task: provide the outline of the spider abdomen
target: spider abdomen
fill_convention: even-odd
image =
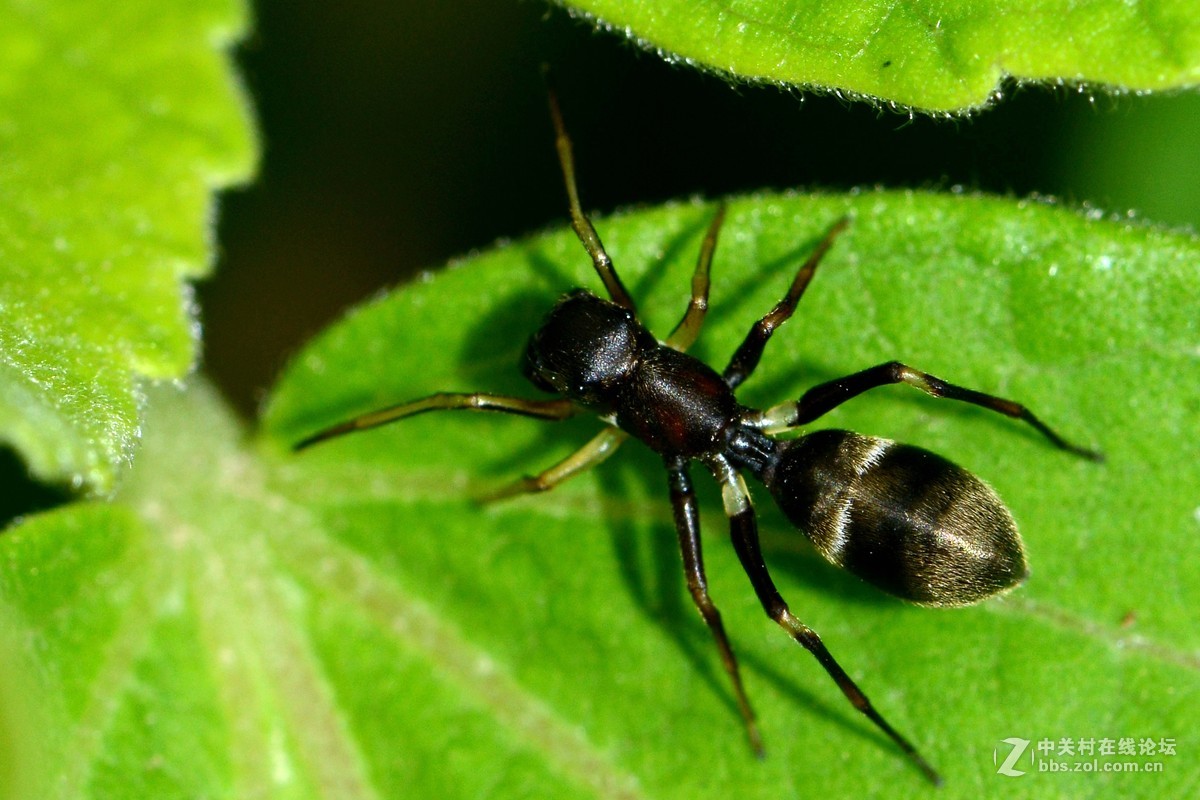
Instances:
[[[791,522],[803,531],[826,559],[894,595],[916,603],[944,606],[967,605],[1017,585],[1028,575],[1023,547],[1012,516],[992,488],[970,473],[938,455],[916,447],[842,430],[818,431],[782,445],[776,463],[763,475],[764,483]]]

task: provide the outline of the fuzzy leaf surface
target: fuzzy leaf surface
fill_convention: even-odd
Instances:
[[[1200,84],[1200,19],[1192,0],[1147,0],[1143,2],[1058,0],[939,0],[931,2],[796,0],[571,0],[567,5],[595,19],[600,26],[620,31],[647,48],[736,78],[869,96],[883,102],[933,112],[956,112],[980,106],[992,100],[1003,79],[1069,84],[1113,91],[1156,91]]]
[[[213,191],[248,176],[256,153],[247,106],[225,50],[241,35],[247,20],[241,0],[213,0],[184,4],[138,0],[120,4],[16,2],[0,3],[0,329],[0,438],[20,452],[40,479],[99,494],[110,492],[119,470],[129,462],[138,437],[140,380],[183,378],[196,358],[199,331],[188,282],[207,273],[212,257]]]
[[[30,519],[0,540],[0,719],[9,724],[0,768],[27,797],[765,797],[858,796],[929,797],[921,776],[846,702],[814,661],[765,618],[726,540],[719,495],[697,469],[710,587],[740,658],[769,752],[764,762],[752,758],[710,637],[686,597],[660,460],[636,444],[551,493],[481,508],[470,497],[565,455],[598,427],[586,417],[555,424],[497,415],[434,413],[292,454],[289,444],[349,415],[439,390],[486,390],[535,397],[515,368],[527,336],[563,289],[599,285],[574,235],[564,229],[488,251],[358,309],[308,345],[279,382],[259,437],[248,439],[206,388],[151,396],[145,451],[114,502],[79,504]],[[1067,209],[990,198],[894,193],[761,197],[733,200],[714,264],[711,311],[694,353],[721,367],[755,318],[772,306],[823,230],[848,211],[855,219],[821,267],[795,318],[780,330],[739,398],[754,406],[798,396],[809,385],[896,357],[949,380],[1023,401],[1071,439],[1105,450],[1105,465],[1072,459],[1014,421],[896,387],[876,390],[831,413],[824,423],[928,446],[988,479],[1012,507],[1025,535],[1033,576],[1008,597],[958,611],[907,607],[824,563],[758,491],[765,555],[782,592],[892,722],[914,740],[947,779],[938,797],[1153,797],[1186,795],[1200,765],[1186,738],[1200,723],[1197,605],[1197,370],[1198,241],[1125,221],[1091,220]],[[651,328],[664,334],[684,310],[690,270],[713,207],[684,203],[596,221],[598,229]],[[1178,754],[1125,759],[1165,765],[1162,773],[995,774],[1005,738],[1175,738]]]

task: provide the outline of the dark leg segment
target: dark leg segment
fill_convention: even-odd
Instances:
[[[593,262],[595,268],[613,302],[629,310],[634,311],[633,300],[621,282],[593,226],[582,210],[576,183],[571,142],[566,132],[558,100],[547,72],[546,77],[550,110],[556,136],[556,147],[568,196],[572,226]]]
[[[671,499],[688,588],[695,604],[711,633],[719,650],[724,668],[731,680],[739,710],[744,721],[750,745],[757,756],[762,757],[764,752],[754,713],[746,696],[737,661],[729,642],[718,610],[709,597],[703,562],[696,500],[685,458],[667,458],[667,465]]]
[[[798,402],[777,407],[766,411],[763,418],[775,423],[785,419],[784,427],[800,426],[813,421],[839,405],[871,389],[881,386],[904,383],[935,397],[970,403],[1028,423],[1058,448],[1094,461],[1103,461],[1101,453],[1069,443],[1047,426],[1022,404],[955,385],[894,360],[815,387],[805,393]]]
[[[941,784],[941,778],[910,742],[895,730],[874,708],[867,697],[835,660],[816,633],[794,616],[778,592],[768,571],[761,552],[755,515],[743,482],[729,464],[722,459],[714,462],[713,469],[722,485],[734,549],[766,613],[816,658],[851,703],[903,750],[933,784]]]
[[[405,418],[432,411],[445,410],[492,411],[550,420],[561,420],[578,413],[578,409],[567,399],[546,400],[533,400],[481,393],[438,393],[429,396],[362,415],[321,431],[306,438],[295,445],[294,450],[301,450],[319,442],[349,433],[379,426]]]
[[[775,330],[790,318],[821,260],[832,245],[834,240],[849,225],[849,219],[844,217],[829,230],[797,273],[785,297],[767,314],[754,324],[737,350],[723,373],[723,377],[731,388],[736,388],[753,373],[761,358],[764,348]]]
[[[680,351],[686,351],[697,339],[707,312],[710,281],[710,268],[719,233],[725,218],[726,206],[723,202],[718,205],[717,211],[709,227],[699,255],[691,286],[691,298],[685,314],[665,342],[667,346]]]

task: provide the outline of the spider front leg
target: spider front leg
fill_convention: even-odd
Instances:
[[[571,477],[595,466],[610,457],[628,437],[627,432],[610,425],[604,429],[592,439],[573,453],[551,467],[533,476],[526,476],[479,498],[480,502],[489,503],[528,493],[538,493],[550,490]]]
[[[1022,404],[953,384],[899,362],[891,361],[814,387],[806,392],[799,401],[776,406],[764,411],[758,419],[747,421],[765,430],[780,430],[807,424],[847,401],[873,388],[902,383],[922,391],[934,397],[966,402],[1026,422],[1058,448],[1093,461],[1102,461],[1104,456],[1097,451],[1071,444],[1046,425]]]
[[[720,230],[724,222],[727,206],[721,201],[709,226],[698,258],[691,285],[691,298],[685,314],[665,341],[667,346],[685,353],[697,339],[707,312],[710,283],[710,268]]]
[[[482,393],[438,393],[358,416],[313,434],[298,442],[293,449],[299,451],[323,441],[350,433],[376,427],[430,411],[447,410],[487,411],[511,414],[549,420],[563,420],[580,412],[579,408],[568,399],[534,400]]]
[[[895,730],[875,709],[867,697],[832,656],[816,632],[795,617],[777,590],[762,556],[755,514],[745,482],[737,471],[722,455],[709,459],[708,465],[721,485],[725,511],[730,521],[732,543],[736,553],[767,615],[815,657],[853,706],[866,716],[898,746],[936,786],[941,784],[941,778],[910,742]]]
[[[631,311],[635,311],[635,304],[618,276],[608,255],[593,225],[583,212],[576,183],[574,163],[571,141],[566,131],[556,92],[550,82],[549,72],[545,71],[550,112],[555,132],[555,143],[567,193],[572,226],[592,261],[595,269],[613,302]]]
[[[731,359],[722,376],[729,386],[735,389],[754,372],[759,362],[765,347],[775,330],[792,316],[817,267],[837,236],[845,230],[849,223],[849,218],[843,217],[831,227],[798,271],[786,295],[774,308],[755,323]]]
[[[669,457],[664,460],[667,467],[672,507],[689,591],[697,608],[710,631],[719,650],[724,668],[731,680],[739,710],[744,722],[751,747],[760,759],[764,752],[754,713],[746,695],[737,661],[725,632],[720,613],[709,596],[703,561],[696,498],[687,467],[687,459],[680,457]]]

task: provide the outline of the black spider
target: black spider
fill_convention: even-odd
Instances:
[[[793,615],[773,584],[761,552],[754,511],[741,473],[749,473],[763,484],[792,523],[802,530],[826,559],[901,598],[924,605],[955,606],[973,603],[1019,584],[1027,574],[1023,547],[1012,517],[993,490],[970,473],[927,450],[842,430],[821,430],[790,440],[776,440],[771,434],[810,423],[847,400],[875,387],[902,382],[934,396],[971,403],[1029,423],[1059,448],[1098,461],[1100,454],[1069,444],[1018,403],[950,384],[899,362],[888,362],[812,388],[798,400],[762,410],[745,407],[735,397],[735,389],[753,373],[773,332],[791,316],[823,256],[849,221],[836,221],[798,271],[785,297],[753,326],[721,374],[685,352],[698,336],[707,308],[710,265],[726,209],[719,207],[709,227],[693,274],[690,306],[666,340],[660,343],[637,319],[634,304],[578,200],[571,147],[553,91],[549,103],[574,227],[611,299],[578,288],[562,296],[527,344],[523,373],[533,384],[559,398],[535,400],[480,393],[440,393],[360,416],[308,437],[296,448],[433,410],[495,411],[557,421],[585,411],[596,415],[608,425],[580,450],[537,476],[523,478],[491,497],[545,491],[608,457],[631,435],[663,456],[689,592],[715,640],[755,753],[762,754],[761,740],[719,612],[709,597],[702,557],[696,499],[688,469],[691,461],[700,461],[720,484],[735,550],[767,614],[815,657],[852,704],[892,739],[935,784],[941,778],[909,742],[887,723],[829,652],[817,634]]]

